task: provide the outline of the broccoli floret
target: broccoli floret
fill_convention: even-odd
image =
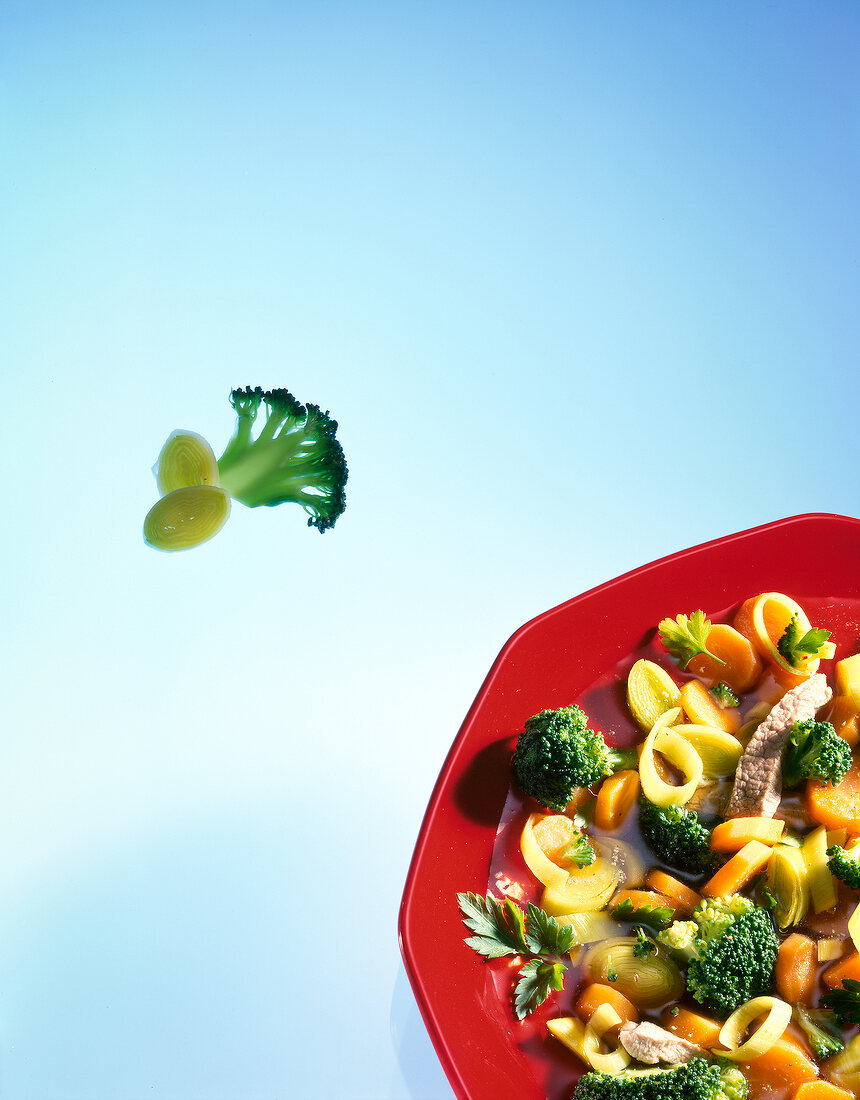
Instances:
[[[699,874],[711,868],[716,858],[710,847],[711,831],[703,825],[695,811],[682,807],[674,806],[663,808],[651,803],[643,794],[639,802],[639,826],[644,841],[656,856],[672,867],[693,874]]]
[[[852,764],[851,749],[845,740],[836,733],[834,727],[828,722],[816,722],[813,718],[794,723],[787,739],[782,771],[783,786],[793,787],[810,778],[837,785],[844,779]]]
[[[514,775],[522,790],[548,808],[561,813],[571,800],[577,788],[591,787],[621,768],[636,767],[638,760],[636,749],[616,750],[607,746],[602,735],[589,729],[587,716],[578,706],[573,705],[555,710],[545,710],[527,720],[519,737],[512,761]]]
[[[323,532],[332,526],[344,510],[347,467],[342,448],[336,438],[337,422],[314,404],[302,405],[287,389],[264,391],[259,387],[232,391],[230,399],[238,417],[235,433],[217,463],[221,485],[236,499],[250,507],[277,505],[286,502],[297,502],[309,515],[308,524]],[[256,438],[252,438],[252,426],[262,403],[266,405],[267,419]]]
[[[833,1011],[810,1009],[798,1005],[794,1007],[794,1017],[805,1033],[817,1058],[821,1060],[826,1059],[842,1051],[845,1045],[840,1033]]]
[[[699,927],[695,921],[678,920],[672,922],[667,929],[658,932],[658,942],[684,958],[689,960],[696,952],[696,943],[699,933]]]
[[[854,979],[846,978],[841,982],[841,987],[830,990],[820,998],[820,1005],[828,1009],[832,1009],[839,1025],[843,1027],[850,1025],[860,1025],[860,981]]]
[[[698,928],[698,937],[687,969],[687,989],[695,999],[718,1012],[728,1014],[753,997],[766,994],[771,988],[779,941],[769,913],[745,897],[734,895],[725,899],[707,899],[694,910],[692,917]]]
[[[724,1068],[700,1058],[695,1058],[686,1063],[668,1068],[627,1069],[617,1074],[594,1072],[586,1073],[577,1081],[571,1100],[746,1100],[747,1084],[743,1074],[735,1067]]]
[[[827,849],[828,861],[828,868],[832,874],[852,889],[860,890],[860,837],[846,847],[834,845]]]

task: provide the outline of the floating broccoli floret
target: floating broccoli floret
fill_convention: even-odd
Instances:
[[[572,1100],[745,1100],[748,1092],[746,1079],[738,1068],[711,1064],[701,1058],[695,1058],[684,1064],[667,1068],[628,1069],[616,1074],[589,1072],[580,1078],[574,1089]]]
[[[856,838],[846,848],[836,844],[827,849],[828,861],[828,867],[831,873],[852,889],[860,890],[860,838]]]
[[[659,931],[657,938],[659,942],[687,961],[696,954],[696,944],[699,934],[699,925],[693,920],[676,920],[663,930]]]
[[[651,802],[643,794],[639,801],[639,824],[643,839],[654,854],[662,861],[679,870],[698,875],[714,866],[716,858],[710,846],[711,830],[702,824],[695,811],[676,806],[662,808]]]
[[[796,1020],[805,1033],[817,1058],[821,1060],[826,1059],[842,1051],[845,1045],[833,1010],[809,1009],[797,1004],[793,1011]]]
[[[676,937],[672,926],[658,936],[659,941],[683,952],[688,959],[687,989],[695,999],[720,1013],[728,1014],[753,997],[766,994],[772,987],[779,940],[769,913],[741,895],[733,895],[724,899],[707,899],[694,910],[691,922],[681,922]],[[696,924],[697,934],[691,942],[691,923]]]
[[[235,432],[218,462],[219,481],[232,497],[250,507],[272,506],[287,502],[298,503],[309,515],[308,524],[323,532],[332,526],[344,510],[347,467],[342,448],[336,438],[337,422],[314,404],[303,405],[286,389],[264,391],[259,387],[232,390],[230,399],[238,418]],[[252,427],[262,403],[266,406],[266,420],[256,437],[252,437]]]
[[[820,1005],[828,1009],[832,1009],[838,1023],[843,1027],[851,1025],[860,1025],[860,981],[854,979],[846,978],[841,982],[841,987],[830,990],[820,998]]]
[[[852,764],[851,748],[829,722],[816,722],[813,718],[794,723],[787,740],[782,773],[784,786],[793,787],[810,778],[837,785],[844,779]]]
[[[578,706],[574,705],[552,710],[545,710],[527,720],[518,740],[512,763],[514,775],[522,790],[548,808],[561,813],[571,800],[577,788],[590,788],[619,769],[637,767],[638,755],[635,749],[613,749],[606,745],[602,735],[589,729],[587,716]]]

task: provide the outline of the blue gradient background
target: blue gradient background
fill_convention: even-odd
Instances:
[[[174,3],[85,3],[0,2],[0,331],[2,335],[4,502],[0,723],[0,1095],[8,1100],[268,1100],[297,1097],[421,1100],[449,1097],[398,961],[396,911],[414,839],[440,763],[492,659],[515,627],[545,609],[638,564],[722,534],[807,510],[857,514],[860,9],[855,3]],[[230,387],[284,385],[336,415],[351,468],[347,514],[325,538],[306,528],[298,509],[235,510],[220,537],[188,555],[159,555],[142,545],[141,521],[157,495],[149,469],[170,430],[191,427],[221,448],[232,429]]]

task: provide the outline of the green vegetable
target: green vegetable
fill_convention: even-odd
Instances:
[[[602,735],[589,729],[587,716],[577,705],[545,710],[527,720],[519,737],[512,761],[513,773],[521,789],[543,805],[561,813],[571,800],[577,788],[594,786],[602,779],[620,769],[635,767],[638,761],[636,749],[615,750],[607,746]]]
[[[664,808],[657,806],[641,795],[639,805],[639,823],[642,836],[646,844],[658,858],[676,869],[693,874],[705,872],[714,865],[716,858],[710,847],[711,830],[702,824],[696,812],[684,807],[672,806]]]
[[[837,845],[833,845],[827,849],[828,861],[828,867],[831,873],[852,889],[860,890],[860,837],[849,843],[847,848]]]
[[[718,682],[710,687],[710,690],[721,707],[726,708],[734,708],[739,706],[740,702],[738,698],[729,686],[723,682]]]
[[[303,405],[286,389],[264,391],[259,387],[233,390],[229,399],[238,416],[235,433],[217,463],[221,484],[236,499],[250,507],[273,506],[287,502],[298,503],[309,514],[308,524],[323,532],[332,527],[345,508],[345,487],[348,471],[342,448],[336,438],[337,423],[313,404]],[[266,420],[255,439],[252,435],[252,427],[262,404],[266,406]]]
[[[691,922],[681,922],[675,946],[688,954],[687,989],[695,999],[720,1013],[730,1013],[753,997],[767,994],[772,989],[773,975],[779,941],[769,913],[741,895],[733,895],[724,899],[706,899],[693,912]],[[672,938],[674,925],[657,936],[661,943]],[[697,927],[695,938],[691,937],[690,923]]]
[[[797,1004],[793,1010],[795,1019],[806,1035],[818,1059],[826,1059],[842,1051],[845,1045],[833,1011],[809,1009]]]
[[[777,642],[777,648],[782,657],[793,667],[798,668],[807,660],[816,656],[824,643],[829,639],[831,631],[812,628],[804,633],[801,627],[798,616],[794,614],[784,632]]]
[[[572,1100],[747,1100],[747,1082],[739,1069],[709,1063],[703,1058],[693,1058],[689,1062],[668,1068],[627,1069],[618,1074],[591,1072],[584,1074],[577,1083],[572,1094]]]
[[[610,954],[607,960],[606,977],[607,981],[614,983],[618,982],[618,974],[612,963],[612,958]]]
[[[636,929],[637,942],[633,950],[633,956],[640,958],[646,958],[657,951],[657,945],[641,927]]]
[[[560,854],[561,859],[564,863],[574,865],[582,869],[593,865],[597,858],[596,853],[588,838],[583,832],[579,832],[573,840],[568,843]]]
[[[835,988],[822,995],[819,1002],[822,1007],[832,1009],[836,1019],[840,1026],[860,1025],[860,981],[854,979],[846,978],[841,982],[841,988]]]
[[[670,654],[678,660],[680,669],[685,669],[693,658],[698,655],[706,655],[724,666],[725,662],[707,649],[707,639],[711,629],[711,623],[701,609],[692,613],[689,617],[683,614],[677,615],[675,619],[666,618],[659,623],[658,630],[661,642]]]
[[[530,902],[525,912],[508,898],[501,903],[490,895],[484,898],[472,893],[461,893],[456,896],[464,922],[473,935],[466,939],[466,944],[488,960],[508,956],[533,956],[521,967],[515,991],[514,1009],[518,1019],[522,1019],[536,1009],[552,992],[562,990],[566,967],[559,957],[567,954],[574,945],[574,929],[558,923],[555,919]]]
[[[834,727],[828,722],[816,722],[813,718],[794,723],[787,739],[782,771],[783,786],[793,787],[810,778],[838,785],[850,769],[852,762],[851,750],[847,742],[836,733]]]
[[[635,907],[629,896],[613,908],[612,914],[616,919],[628,921],[640,925],[648,926],[656,930],[665,929],[671,924],[674,914],[674,910],[667,907],[660,907],[648,905]]]

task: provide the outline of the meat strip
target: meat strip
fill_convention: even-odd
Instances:
[[[783,750],[790,730],[795,722],[813,718],[817,709],[829,700],[832,693],[823,674],[817,673],[788,691],[777,703],[756,730],[738,764],[731,798],[727,812],[728,817],[751,816],[773,817],[779,805],[781,797],[781,769]]]
[[[693,1058],[705,1056],[706,1052],[700,1047],[650,1022],[645,1021],[640,1023],[624,1023],[619,1030],[619,1040],[622,1047],[637,1061],[652,1065],[662,1062],[675,1065],[687,1062]]]

